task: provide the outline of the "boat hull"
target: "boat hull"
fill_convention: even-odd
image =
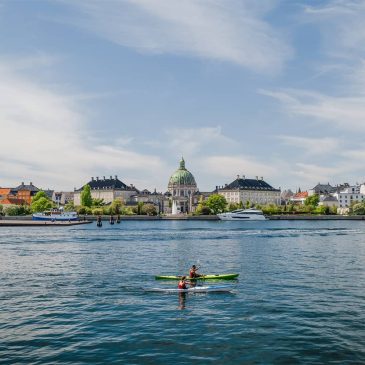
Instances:
[[[266,220],[268,219],[264,216],[260,216],[258,215],[254,217],[252,216],[243,216],[245,215],[237,216],[231,216],[223,214],[218,214],[218,216],[220,220],[239,221],[259,221]]]
[[[232,280],[236,279],[240,275],[236,273],[232,273],[234,274],[211,274],[203,275],[195,279],[202,280]],[[157,280],[179,280],[183,277],[182,276],[165,275],[159,275],[154,277]],[[187,279],[190,280],[189,276],[186,276]]]
[[[169,288],[153,288],[145,289],[145,291],[152,292],[174,293],[194,293],[223,292],[230,292],[235,288],[231,285],[218,285],[216,286],[202,286],[192,287],[187,289]]]
[[[32,219],[38,221],[52,221],[50,222],[57,221],[78,221],[79,219],[76,213],[71,213],[53,214],[35,213],[32,215]]]

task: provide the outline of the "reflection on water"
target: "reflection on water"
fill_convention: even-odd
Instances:
[[[39,228],[1,228],[0,233],[0,359],[2,364],[27,363],[48,364],[123,363],[129,364],[190,363],[264,364],[269,363],[305,364],[318,363],[365,364],[365,222],[273,222],[183,222],[123,222],[111,225],[45,229]],[[155,274],[187,274],[192,263],[201,262],[204,273],[235,272],[241,274],[235,286],[236,293],[185,294],[147,293],[143,289],[156,287]],[[177,282],[159,282],[158,287],[176,288]]]

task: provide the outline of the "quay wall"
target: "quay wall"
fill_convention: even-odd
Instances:
[[[328,220],[365,220],[365,215],[350,216],[336,215],[298,215],[274,215],[268,216],[268,220],[321,220],[319,221]],[[144,221],[167,220],[183,220],[206,221],[216,221],[220,219],[215,215],[189,216],[185,215],[169,216],[157,216],[135,215],[132,216],[121,216],[121,221],[134,220]],[[0,221],[5,220],[9,221],[12,220],[16,220],[27,221],[32,220],[32,216],[0,216]],[[85,220],[90,221],[96,221],[97,217],[92,215],[81,215],[80,218],[81,221]],[[102,215],[102,221],[109,221],[110,216],[106,215]],[[116,219],[116,215],[114,215],[114,219]]]

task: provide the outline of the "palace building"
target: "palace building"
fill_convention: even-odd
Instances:
[[[280,204],[280,189],[275,189],[261,178],[256,177],[256,179],[248,179],[244,176],[240,177],[238,174],[237,177],[231,184],[227,184],[223,187],[217,187],[217,192],[221,195],[225,197],[228,203],[238,203],[242,202],[244,205],[248,202],[251,204]]]
[[[194,177],[191,172],[186,169],[183,157],[180,162],[180,166],[171,176],[168,183],[168,191],[171,195],[172,207],[172,214],[187,213],[191,212],[192,210],[193,195],[198,191],[197,185]]]

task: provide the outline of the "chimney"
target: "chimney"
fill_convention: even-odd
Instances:
[[[110,180],[112,180],[112,176],[110,174]]]
[[[261,175],[261,180],[263,180],[263,177]]]
[[[24,186],[24,182],[22,182],[21,185]]]
[[[94,181],[94,177],[91,177],[91,181]]]
[[[256,180],[258,180],[258,176],[256,176]]]
[[[240,177],[240,175],[237,175],[237,179],[241,178]]]
[[[115,180],[119,179],[118,178],[117,174],[116,176],[115,174]]]
[[[242,179],[245,179],[245,175],[242,175]]]
[[[99,177],[97,175],[96,180],[99,181]]]
[[[33,185],[31,181],[30,184],[31,187]]]
[[[103,180],[105,181],[105,176],[103,176]]]

